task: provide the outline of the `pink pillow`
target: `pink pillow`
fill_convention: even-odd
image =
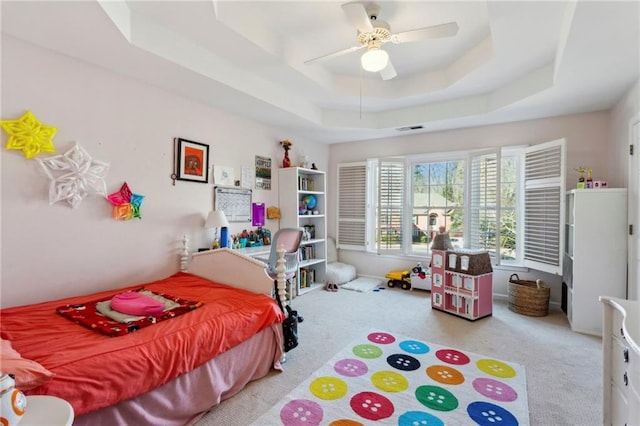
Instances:
[[[149,296],[144,295],[137,292],[126,292],[113,296],[110,305],[113,310],[130,315],[142,316],[155,315],[160,314],[165,308],[163,303]]]
[[[21,390],[28,390],[39,386],[54,377],[54,373],[48,370],[40,364],[34,361],[22,357],[12,346],[10,341],[1,339],[1,357],[0,370],[4,373],[11,374],[15,376],[16,387]]]

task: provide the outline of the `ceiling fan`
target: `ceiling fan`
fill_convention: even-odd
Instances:
[[[455,36],[459,30],[456,22],[451,22],[392,34],[388,23],[378,18],[381,7],[375,3],[367,2],[363,3],[357,2],[343,4],[342,7],[348,19],[358,30],[357,45],[305,61],[305,65],[317,61],[331,58],[366,48],[368,50],[361,56],[361,65],[364,70],[372,72],[379,72],[383,80],[393,79],[397,74],[387,52],[381,48],[386,42],[399,43],[412,42],[434,38]]]

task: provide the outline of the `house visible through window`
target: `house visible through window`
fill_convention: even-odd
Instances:
[[[533,203],[540,199],[559,215],[563,208],[564,176],[564,139],[527,148],[513,147],[474,152],[460,152],[418,155],[402,158],[370,160],[363,162],[358,185],[347,185],[339,169],[340,188],[339,201],[352,198],[345,190],[354,191],[356,197],[367,194],[367,214],[357,213],[368,234],[374,236],[355,248],[386,254],[398,254],[423,257],[430,254],[430,245],[440,228],[448,232],[454,248],[470,248],[487,250],[496,264],[526,265],[531,260],[538,262],[537,269],[556,271],[560,269],[561,237],[562,229],[559,225],[559,216],[554,220],[548,217],[538,223],[534,211],[527,212],[527,206],[542,207]],[[526,236],[534,237],[541,231],[550,243],[545,246],[545,257],[537,256],[532,244],[525,244]],[[345,207],[339,202],[338,209],[340,218]],[[537,196],[541,191],[545,194],[544,199]],[[340,245],[341,238],[339,229],[337,237]],[[363,171],[368,163],[368,172]]]
[[[412,230],[413,236],[410,252],[414,254],[427,254],[431,243],[435,235],[441,227],[447,230],[451,237],[463,242],[464,236],[465,177],[466,163],[464,159],[446,161],[410,160],[412,175],[411,183],[412,203],[412,215],[417,226]]]

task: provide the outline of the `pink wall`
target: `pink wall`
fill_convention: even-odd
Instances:
[[[619,172],[612,159],[617,157],[625,148],[611,143],[611,115],[608,111],[597,112],[496,125],[420,134],[377,140],[338,144],[331,146],[328,179],[328,187],[335,187],[337,166],[339,162],[359,161],[369,158],[387,156],[476,149],[489,147],[534,144],[562,138],[567,139],[567,188],[574,188],[579,174],[572,170],[579,166],[588,166],[594,169],[594,179],[606,179],[613,187],[626,186],[626,180]],[[359,274],[382,277],[390,270],[412,268],[419,259],[401,258],[344,250],[340,254],[340,260],[355,265]],[[559,302],[561,297],[561,277],[550,274],[517,271],[521,279],[541,278],[552,285],[552,301]],[[501,269],[494,272],[494,293],[506,295],[508,278],[513,271]],[[335,211],[336,207],[335,193],[328,193],[329,211]],[[335,215],[328,215],[328,230],[335,230]]]
[[[114,193],[126,179],[133,190],[146,196],[142,209],[143,219],[125,222],[112,220],[108,203],[95,195],[88,198],[75,210],[60,204],[48,205],[48,181],[36,161],[26,161],[20,152],[0,150],[1,182],[1,306],[5,307],[81,294],[166,276],[178,269],[177,254],[182,235],[186,233],[192,240],[192,249],[206,244],[208,235],[202,228],[206,214],[212,207],[213,185],[181,182],[172,187],[169,177],[172,169],[171,139],[177,136],[210,144],[212,164],[234,167],[238,178],[242,166],[252,166],[255,155],[271,156],[276,164],[283,155],[277,141],[284,137],[291,138],[322,169],[328,170],[328,186],[334,188],[336,163],[386,155],[444,151],[536,143],[566,136],[568,143],[568,185],[573,185],[578,175],[570,171],[579,164],[594,167],[594,177],[608,179],[614,186],[626,186],[626,130],[620,130],[630,117],[640,112],[637,105],[638,83],[611,113],[601,112],[490,126],[327,146],[310,144],[284,132],[226,113],[102,69],[33,46],[2,35],[2,119],[17,118],[29,109],[44,123],[57,126],[59,130],[54,140],[58,153],[64,153],[76,140],[96,159],[111,162],[106,189]],[[389,270],[413,265],[412,259],[382,258],[350,252],[341,254],[346,261],[356,264],[361,275],[382,276]],[[277,172],[274,168],[274,190],[254,192],[254,200],[277,205]],[[494,292],[506,292],[507,271],[496,276]],[[329,191],[329,212],[335,211],[335,191]],[[328,214],[330,234],[335,234],[335,215]],[[241,230],[243,225],[232,224],[232,233]],[[559,291],[553,290],[552,299],[559,300]],[[0,143],[6,144],[6,134],[2,132]],[[275,231],[276,222],[266,224]]]
[[[206,215],[212,209],[213,185],[178,181],[174,187],[169,179],[173,169],[172,138],[180,137],[209,144],[211,164],[233,167],[238,180],[242,166],[254,166],[254,155],[273,157],[274,162],[272,191],[254,190],[254,201],[277,205],[277,165],[283,156],[278,140],[286,137],[296,141],[292,152],[297,159],[297,149],[302,149],[322,170],[327,168],[328,146],[312,145],[296,139],[294,135],[240,118],[134,80],[2,35],[2,119],[16,119],[30,109],[43,123],[59,127],[54,142],[58,154],[64,153],[77,141],[96,159],[112,163],[106,180],[108,192],[116,192],[126,180],[133,191],[146,196],[142,206],[142,220],[116,221],[111,218],[111,206],[99,196],[90,196],[75,209],[59,203],[48,206],[48,180],[36,160],[25,160],[21,151],[1,150],[2,195],[1,216],[1,306],[6,307],[87,293],[163,277],[178,270],[178,251],[184,233],[191,237],[193,249],[206,245],[208,236],[203,227]],[[230,232],[239,232],[248,225],[232,223]],[[275,231],[279,223],[270,220],[266,227]],[[6,145],[7,135],[2,130],[2,145]]]

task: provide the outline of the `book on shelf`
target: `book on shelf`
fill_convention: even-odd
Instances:
[[[299,248],[298,253],[299,251],[299,256],[298,254],[299,261],[304,261],[314,259],[316,258],[316,249],[315,245],[306,245],[308,246],[303,246]]]
[[[301,268],[300,271],[300,278],[299,282],[300,288],[306,288],[307,286],[307,271],[305,268]]]
[[[314,191],[314,180],[310,178],[299,176],[298,179],[298,190],[303,191]]]
[[[300,268],[299,274],[299,284],[300,288],[307,288],[311,286],[315,281],[315,270],[313,269],[304,268]]]
[[[315,239],[315,225],[311,224],[307,225],[304,225],[304,228],[307,233],[309,239]]]

